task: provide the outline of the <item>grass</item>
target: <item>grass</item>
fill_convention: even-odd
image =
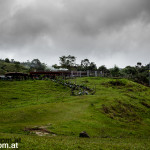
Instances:
[[[0,74],[4,74],[8,72],[22,72],[27,73],[28,71],[28,69],[23,66],[19,64],[20,65],[13,64],[15,63],[10,63],[4,62],[0,60]]]
[[[86,149],[148,149],[150,146],[150,107],[150,89],[142,85],[123,79],[113,79],[94,77],[87,77],[83,78],[72,79],[69,81],[79,84],[85,84],[91,88],[96,88],[96,95],[71,96],[71,90],[68,88],[48,80],[46,81],[42,80],[30,81],[32,80],[24,81],[0,81],[0,138],[10,138],[19,137],[23,140],[19,145],[19,149]],[[36,126],[45,127],[49,131],[54,133],[56,136],[47,135],[40,137],[33,133],[24,131],[25,128],[32,128]],[[79,138],[79,134],[81,131],[85,131],[90,135],[90,139]]]
[[[86,150],[84,149],[91,150],[115,150],[131,150],[135,149],[140,150],[145,150],[149,149],[150,145],[150,140],[148,139],[127,138],[122,138],[121,140],[117,138],[93,138],[87,139],[69,136],[65,136],[49,137],[39,137],[31,135],[23,135],[25,136],[19,135],[5,134],[0,134],[0,136],[2,136],[5,138],[9,137],[13,139],[14,138],[21,138],[21,143],[19,143],[19,149],[24,149],[31,150],[35,149],[36,150],[63,150],[61,149],[68,150]]]

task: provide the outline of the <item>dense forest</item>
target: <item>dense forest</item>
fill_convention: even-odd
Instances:
[[[52,65],[52,67],[51,68],[47,67],[47,64],[43,63],[38,59],[34,59],[31,61],[27,60],[26,62],[22,62],[16,61],[13,59],[9,60],[8,58],[4,59],[0,59],[0,75],[2,75],[8,72],[21,72],[28,73],[32,71],[44,71],[59,70],[66,69],[70,71],[88,71],[86,70],[95,71],[101,71],[104,77],[110,77],[127,78],[129,79],[145,85],[148,85],[149,81],[149,64],[143,66],[141,62],[136,62],[138,63],[134,66],[127,66],[124,68],[120,68],[117,66],[116,65],[112,68],[107,68],[105,65],[97,66],[95,62],[90,62],[88,58],[81,60],[81,64],[76,64],[76,57],[74,56],[69,55],[67,56],[63,56],[59,57],[59,65],[56,64]]]

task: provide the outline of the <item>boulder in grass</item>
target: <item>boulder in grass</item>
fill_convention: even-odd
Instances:
[[[79,137],[88,138],[90,138],[88,134],[84,131],[82,131],[79,135]]]

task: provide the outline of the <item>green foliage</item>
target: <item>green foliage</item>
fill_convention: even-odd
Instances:
[[[146,149],[150,146],[149,142],[150,134],[150,100],[149,96],[150,92],[149,88],[139,84],[123,79],[112,79],[96,77],[87,77],[83,78],[72,79],[69,81],[75,82],[79,85],[85,84],[92,89],[96,88],[96,95],[72,96],[70,94],[70,89],[48,80],[46,81],[42,80],[30,81],[0,81],[0,119],[1,117],[0,126],[0,134],[1,138],[6,138],[21,137],[23,143],[19,144],[19,149],[65,149],[116,149]],[[25,128],[32,128],[36,126],[46,126],[48,131],[53,132],[56,136],[47,135],[42,137],[36,135],[29,132],[24,131]],[[86,131],[89,135],[91,139],[83,139],[78,137],[81,131]]]
[[[90,63],[89,59],[83,59],[85,60],[81,60],[81,70],[86,70],[84,71],[89,70]]]
[[[45,71],[46,67],[46,64],[42,63],[41,62],[39,59],[33,59],[31,62],[30,67],[30,71],[36,71],[34,70],[39,71]]]
[[[149,74],[148,69],[149,71],[149,65],[143,66],[142,67],[140,62],[136,64],[138,64],[138,66],[134,67],[128,66],[126,67],[121,71],[123,75],[123,77],[126,77],[136,82],[146,85],[148,85],[149,81]]]
[[[93,71],[97,70],[97,67],[95,63],[93,62],[91,62],[89,68],[89,70]]]
[[[74,56],[69,55],[67,56],[58,57],[60,58],[60,64],[62,68],[67,68],[65,69],[71,70],[71,67],[72,69],[75,65],[76,57]]]
[[[7,57],[5,60],[6,63],[10,63],[10,61]]]
[[[110,72],[113,77],[118,77],[120,75],[119,72],[120,71],[119,66],[118,68],[115,64],[114,68],[110,69]]]
[[[56,64],[55,64],[51,66],[56,69],[62,68]]]
[[[28,69],[16,62],[17,63],[12,63],[8,62],[10,63],[0,60],[0,74],[5,74],[7,72],[24,72],[24,73],[28,72]]]
[[[128,66],[124,68],[124,72],[129,75],[136,75],[137,73],[136,68],[134,67]]]
[[[107,71],[107,67],[106,69],[105,65],[103,65],[99,67],[98,70],[103,72],[106,73]]]

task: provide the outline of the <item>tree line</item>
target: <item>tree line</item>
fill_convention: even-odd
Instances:
[[[114,77],[121,78],[119,77],[131,79],[132,80],[143,84],[148,85],[149,81],[149,64],[143,66],[141,62],[136,62],[138,63],[134,66],[127,66],[124,68],[120,68],[117,66],[116,65],[112,68],[108,68],[104,65],[102,65],[98,67],[97,66],[95,63],[96,62],[90,62],[89,59],[85,58],[86,59],[81,60],[80,64],[76,64],[76,57],[74,56],[69,55],[67,56],[63,56],[59,57],[59,65],[56,64],[52,65],[53,68],[61,70],[66,69],[70,71],[88,71],[86,70],[95,71],[100,71],[104,77]],[[46,64],[41,62],[39,59],[34,59],[31,61],[27,60],[26,62],[22,62],[16,61],[13,59],[9,60],[8,58],[4,59],[0,59],[0,69],[1,71],[3,66],[4,68],[4,65],[2,65],[2,62],[14,64],[16,68],[16,71],[19,71],[19,67],[21,66],[25,68],[28,72],[35,71],[51,71],[51,68],[48,68]],[[9,71],[8,69],[7,72]]]
[[[68,70],[83,71],[88,71],[86,70],[95,71],[101,71],[103,75],[103,76],[108,77],[116,77],[127,78],[142,84],[148,85],[149,81],[149,64],[144,65],[143,66],[141,62],[136,62],[138,63],[134,66],[127,66],[124,68],[119,68],[119,67],[115,65],[113,68],[109,68],[109,69],[104,65],[102,65],[98,67],[97,66],[94,62],[90,62],[88,58],[81,60],[81,64],[76,64],[76,57],[74,56],[69,55],[67,56],[63,56],[59,57],[59,64],[61,65],[54,64],[53,67],[57,69],[62,68],[67,68]]]
[[[12,71],[12,67],[14,72],[18,72],[21,71],[21,67],[23,70],[26,70],[26,72],[37,71],[49,71],[46,64],[41,62],[39,59],[34,59],[31,61],[27,60],[26,62],[22,62],[16,61],[13,59],[9,60],[8,58],[4,59],[0,59],[0,70],[4,69],[3,70],[6,72],[10,72],[11,69]],[[9,65],[9,69],[5,69],[8,68]],[[1,71],[0,72],[1,74]]]

